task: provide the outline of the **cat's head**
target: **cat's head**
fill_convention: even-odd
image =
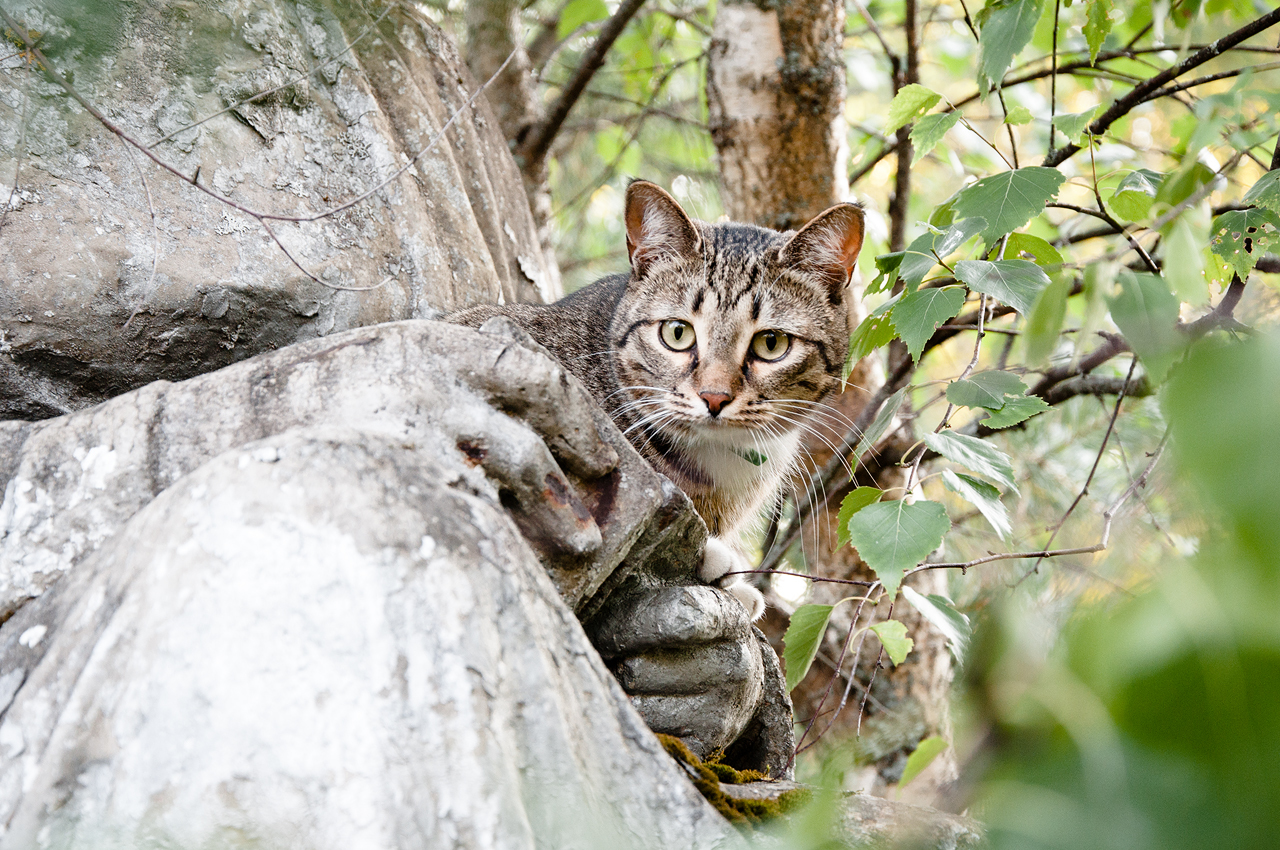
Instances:
[[[822,397],[838,385],[849,341],[849,281],[863,238],[863,212],[854,204],[838,204],[817,216],[797,232],[782,233],[746,224],[710,224],[691,220],[672,197],[654,184],[637,180],[627,188],[625,219],[632,273],[611,325],[617,374],[639,427],[671,435],[749,443],[752,433],[781,435],[791,431]]]

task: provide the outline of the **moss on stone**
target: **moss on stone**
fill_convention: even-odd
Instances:
[[[725,794],[720,784],[744,784],[768,779],[764,774],[753,770],[741,771],[719,762],[723,752],[715,752],[705,761],[699,759],[680,739],[670,735],[658,734],[658,738],[668,753],[683,766],[698,790],[725,818],[740,828],[749,829],[794,810],[811,796],[807,789],[794,789],[784,792],[772,799],[738,799]]]

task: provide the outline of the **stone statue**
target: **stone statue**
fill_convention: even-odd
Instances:
[[[560,365],[500,319],[480,331],[412,320],[299,344],[180,384],[156,383],[87,410],[41,423],[0,423],[0,469],[6,470],[0,596],[8,619],[0,630],[0,816],[9,846],[24,847],[48,827],[74,842],[103,829],[151,829],[187,844],[228,832],[275,840],[287,833],[310,840],[443,842],[454,831],[489,830],[474,846],[511,847],[504,835],[547,846],[599,846],[598,837],[620,830],[663,846],[713,846],[728,833],[656,746],[572,615],[579,613],[650,721],[705,751],[728,744],[740,764],[783,773],[790,753],[789,710],[773,655],[731,596],[691,579],[704,531],[684,496],[648,468]]]

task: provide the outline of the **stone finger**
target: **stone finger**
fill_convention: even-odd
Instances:
[[[632,703],[653,731],[680,737],[700,759],[716,750],[727,746],[737,739],[753,716],[760,696],[759,688],[749,691],[730,683],[693,695],[660,695],[632,697]]]
[[[481,332],[507,340],[506,344],[494,347],[487,367],[469,376],[472,385],[484,393],[494,405],[525,421],[537,432],[568,471],[587,479],[598,478],[613,470],[619,462],[617,452],[606,440],[597,425],[598,407],[581,383],[550,355],[507,319],[500,317],[485,322]]]
[[[747,613],[737,600],[720,589],[706,586],[693,585],[659,588],[643,592],[613,605],[591,624],[593,641],[605,658],[613,658],[665,648],[671,649],[726,640],[741,640],[752,633]]]
[[[573,488],[542,441],[531,431],[499,413],[487,422],[484,435],[460,436],[457,441],[458,448],[469,462],[482,466],[487,476],[498,484],[500,500],[511,512],[526,539],[539,550],[551,555],[586,555],[597,551],[602,543],[601,532],[590,512],[574,492]]]
[[[633,695],[688,695],[701,693],[711,688],[734,683],[739,685],[762,677],[763,671],[759,648],[753,637],[745,640],[700,645],[680,650],[657,650],[626,658],[617,665],[614,672],[624,690]]]

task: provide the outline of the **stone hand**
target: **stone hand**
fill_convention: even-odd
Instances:
[[[699,757],[732,744],[754,718],[763,693],[764,667],[761,650],[743,605],[721,589],[696,585],[647,589],[610,606],[593,625],[593,641],[652,730],[681,737]]]
[[[586,480],[598,479],[614,470],[620,458],[596,425],[596,407],[584,389],[561,366],[509,320],[496,317],[478,331],[483,344],[471,349],[470,365],[453,361],[455,376],[480,395],[492,409],[471,407],[445,418],[465,461],[480,466],[497,485],[503,503],[512,513],[523,534],[543,556],[582,556],[598,551],[602,542],[600,529],[564,473]]]

